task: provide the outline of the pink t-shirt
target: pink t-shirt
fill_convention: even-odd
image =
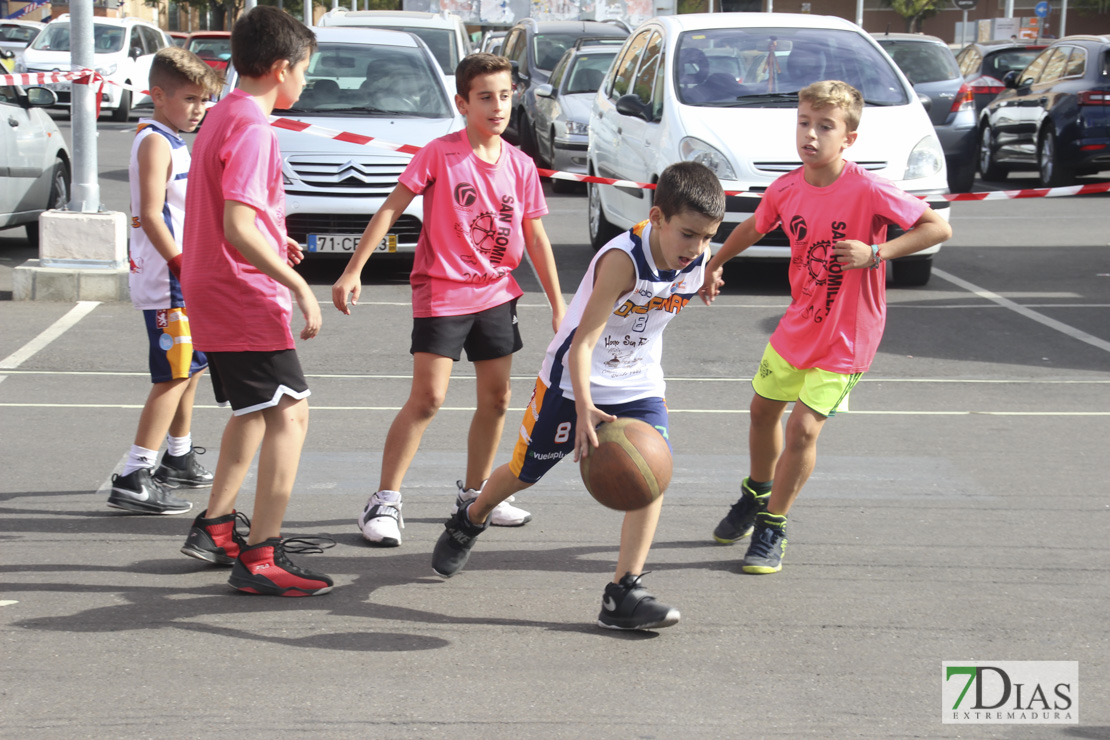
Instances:
[[[414,156],[398,181],[415,193],[423,195],[424,219],[411,273],[413,316],[417,318],[471,314],[495,307],[520,296],[522,291],[510,272],[521,262],[524,245],[522,221],[546,215],[547,207],[533,160],[503,140],[499,160],[493,165],[475,157],[465,129],[432,141]]]
[[[224,238],[223,219],[225,201],[237,201],[256,209],[255,224],[282,260],[286,260],[285,198],[282,184],[281,159],[275,134],[260,106],[242,90],[234,90],[209,111],[195,141],[185,209],[181,284],[187,302],[194,345],[201,351],[276,351],[295,347],[290,327],[292,304],[289,290],[253,266]]]
[[[891,183],[848,161],[836,183],[820,189],[805,182],[802,167],[778,178],[765,193],[755,213],[755,230],[765,234],[781,223],[791,242],[790,279],[792,302],[769,340],[773,348],[795,368],[813,368],[847,374],[867,371],[877,351],[885,324],[885,262],[880,268],[843,270],[833,259],[833,244],[850,239],[876,245],[885,242],[888,223],[909,230],[929,206],[904,192]]]

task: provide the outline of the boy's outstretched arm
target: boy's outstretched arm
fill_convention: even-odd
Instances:
[[[953,234],[950,225],[934,209],[927,208],[912,228],[899,237],[879,245],[878,256],[885,261],[912,254],[950,239]],[[857,240],[847,240],[834,244],[834,256],[844,269],[853,269],[868,268],[875,264],[875,253],[871,245]]]
[[[706,266],[704,282],[699,294],[706,305],[711,304],[724,284],[722,277],[724,264],[731,259],[754,244],[765,235],[757,231],[755,227],[755,219],[753,215],[741,223],[730,233],[718,253],[712,257]]]
[[[322,317],[318,303],[306,281],[285,261],[280,258],[254,223],[258,214],[253,207],[236,201],[226,200],[224,207],[223,227],[225,235],[229,243],[242,254],[245,259],[262,272],[288,288],[292,291],[305,318],[305,325],[300,334],[301,339],[309,339],[317,335],[322,325]]]
[[[526,250],[552,308],[552,330],[557,333],[566,309],[565,302],[562,295],[559,279],[551,245],[540,218],[524,219],[523,226]]]
[[[361,271],[389,230],[415,197],[415,193],[402,184],[398,184],[372,218],[365,230],[343,273],[333,286],[332,291],[333,305],[342,313],[350,315],[348,299],[351,306],[356,305],[361,292]]]
[[[141,228],[159,254],[164,258],[175,276],[180,277],[181,261],[181,251],[165,221],[163,214],[167,185],[172,174],[172,153],[168,143],[161,135],[149,135],[141,142],[137,154],[139,177],[139,203],[131,206],[138,206],[138,215]]]
[[[635,286],[635,268],[630,257],[622,251],[614,249],[602,256],[595,268],[593,292],[585,308],[568,352],[568,366],[572,382],[577,414],[574,458],[575,462],[588,455],[591,449],[598,446],[595,427],[602,422],[613,421],[615,417],[600,410],[593,404],[590,384],[593,351],[617,300]]]

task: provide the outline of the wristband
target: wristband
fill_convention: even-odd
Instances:
[[[880,254],[880,249],[879,245],[872,244],[871,247],[873,251],[873,261],[871,265],[870,264],[870,269],[877,269],[882,264],[883,260],[882,256]]]

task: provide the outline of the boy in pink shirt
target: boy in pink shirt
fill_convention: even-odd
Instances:
[[[710,302],[718,294],[723,265],[781,223],[790,237],[792,258],[789,270],[792,302],[771,337],[753,382],[749,443],[751,472],[742,482],[742,495],[714,530],[714,540],[728,545],[753,534],[741,567],[745,573],[762,574],[780,572],[786,543],[787,513],[815,466],[817,439],[827,418],[833,415],[874,359],[885,324],[885,261],[917,252],[950,238],[952,229],[931,207],[842,157],[845,150],[855,142],[864,99],[856,89],[838,80],[813,83],[799,92],[796,144],[804,166],[779,178],[766,192],[754,215],[736,228],[708,265],[701,295]],[[887,225],[893,223],[907,232],[887,242]],[[789,402],[796,402],[783,431],[781,420]]]
[[[228,583],[246,593],[307,597],[332,590],[332,578],[294,565],[285,554],[319,550],[319,544],[281,537],[282,522],[294,482],[308,422],[308,390],[290,329],[292,289],[305,319],[301,339],[316,337],[321,325],[320,307],[305,280],[290,267],[302,259],[298,245],[286,235],[280,151],[267,115],[276,107],[287,108],[297,101],[305,85],[305,72],[316,40],[312,31],[276,7],[258,6],[239,18],[232,30],[232,61],[240,76],[240,85],[210,111],[205,125],[195,142],[184,229],[182,287],[191,310],[194,344],[206,352],[218,401],[230,403],[234,413],[225,428],[208,508],[196,518],[181,552],[215,564],[234,566]],[[235,499],[260,445],[257,488],[249,537],[244,541],[236,531]]]
[[[512,275],[526,249],[553,310],[552,327],[557,330],[565,310],[551,248],[540,218],[548,212],[536,169],[530,158],[500,139],[510,116],[512,85],[508,60],[481,52],[467,56],[456,68],[456,107],[466,119],[466,128],[431,142],[412,158],[397,186],[369,224],[345,270],[333,287],[333,304],[347,316],[361,294],[360,271],[394,222],[416,195],[423,195],[424,220],[411,275],[414,326],[410,351],[414,357],[413,381],[409,398],[392,423],[385,444],[379,490],[371,496],[357,522],[365,538],[375,546],[396,546],[401,543],[401,484],[426,429],[445,398],[452,368],[464,349],[476,368],[477,406],[469,432],[466,478],[457,482],[456,509],[475,498],[491,471],[509,402],[512,354],[521,348],[515,304],[522,292]],[[492,514],[492,523],[503,526],[522,526],[532,515],[504,501]]]

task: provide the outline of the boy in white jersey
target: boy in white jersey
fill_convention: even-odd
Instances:
[[[447,521],[433,553],[433,570],[448,578],[463,567],[478,535],[487,528],[490,512],[502,501],[536,483],[558,461],[573,451],[576,462],[598,444],[595,426],[622,416],[640,419],[657,428],[669,444],[665,384],[660,363],[662,330],[703,285],[709,243],[723,219],[725,202],[719,180],[707,167],[686,161],[663,170],[648,219],[612,240],[595,255],[548,350],[522,425],[511,462],[496,469],[477,498],[463,506]],[[677,624],[680,612],[655,600],[640,581],[661,510],[662,496],[646,508],[625,513],[615,576],[605,588],[598,625],[610,629],[651,629]]]
[[[197,384],[208,363],[203,353],[194,351],[179,280],[184,202],[190,158],[186,143],[178,133],[194,131],[204,116],[207,99],[220,87],[219,75],[195,54],[174,46],[160,50],[152,61],[149,83],[154,109],[152,118],[141,119],[132,149],[130,167],[132,226],[129,250],[129,285],[133,306],[143,311],[150,345],[149,360],[152,386],[142,412],[135,438],[122,473],[113,477],[108,506],[132,512],[154,514],[177,514],[189,511],[193,504],[170,493],[170,487],[200,488],[211,485],[213,475],[197,462],[196,454],[205,450],[191,446],[191,416]],[[156,470],[154,464],[163,438],[167,438],[168,448]]]

